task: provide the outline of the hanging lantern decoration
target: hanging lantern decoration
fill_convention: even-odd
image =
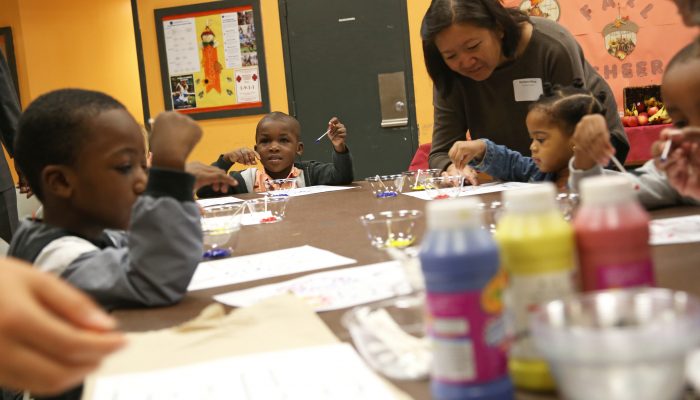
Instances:
[[[520,4],[519,9],[530,16],[547,18],[554,21],[558,21],[561,13],[561,10],[559,4],[556,0],[523,0]]]
[[[623,60],[636,49],[637,42],[637,34],[639,30],[639,26],[628,18],[630,17],[620,17],[618,16],[615,21],[605,26],[602,33],[608,53],[619,60]]]

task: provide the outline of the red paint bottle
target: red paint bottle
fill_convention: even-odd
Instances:
[[[574,219],[574,227],[583,291],[640,286],[653,286],[655,281],[649,241],[649,215],[642,207],[638,201],[631,181],[623,176],[600,176],[586,179],[582,182],[580,191],[582,203]]]

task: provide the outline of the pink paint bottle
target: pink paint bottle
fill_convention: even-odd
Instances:
[[[654,285],[654,274],[649,241],[649,215],[639,203],[631,181],[623,176],[599,176],[583,180],[580,189],[582,203],[574,219],[574,228],[578,253],[582,290],[587,291],[604,289]]]

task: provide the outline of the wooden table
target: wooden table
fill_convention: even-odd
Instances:
[[[410,209],[424,210],[428,202],[403,195],[387,199],[374,199],[364,185],[354,189],[291,198],[288,205],[285,220],[279,223],[248,226],[243,227],[236,251],[236,255],[245,255],[308,244],[356,259],[360,265],[390,260],[386,254],[370,245],[359,217],[367,213],[389,210]],[[288,280],[309,273],[301,273],[222,287],[190,293],[180,304],[171,307],[154,309],[122,310],[114,312],[124,331],[141,331],[166,328],[181,323],[194,317],[206,306],[213,302],[212,296],[220,293]],[[700,243],[652,247],[659,286],[688,291],[700,296]],[[349,334],[341,325],[340,318],[344,311],[332,311],[318,314],[342,341],[351,341]],[[430,399],[428,381],[415,382],[393,381],[393,383],[416,399]],[[658,218],[700,213],[700,207],[683,207],[652,212],[653,217]],[[518,400],[541,400],[556,399],[555,395],[518,392]],[[480,196],[483,202],[500,199],[500,193]],[[241,196],[241,198],[256,198],[255,193]],[[418,230],[424,229],[424,221],[420,220]]]

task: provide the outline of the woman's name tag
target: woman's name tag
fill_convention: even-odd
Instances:
[[[527,101],[534,101],[538,100],[543,93],[543,89],[542,82],[541,78],[526,78],[524,79],[518,79],[513,81],[514,93],[514,97],[516,102]]]

